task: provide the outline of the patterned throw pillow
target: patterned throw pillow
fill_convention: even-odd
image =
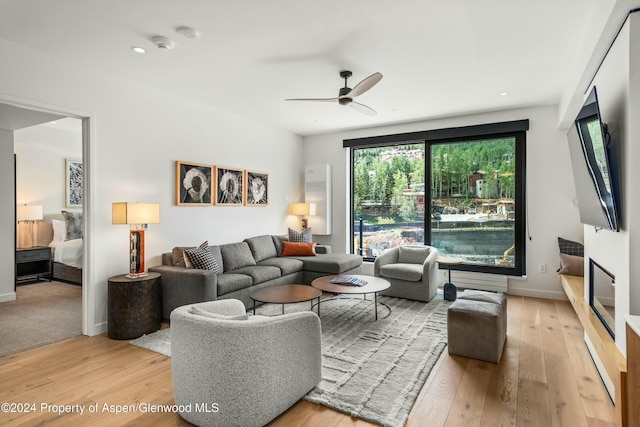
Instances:
[[[198,247],[193,249],[186,249],[184,252],[186,268],[191,268],[207,270],[211,270],[217,273],[219,272],[219,267],[212,253],[209,249],[207,240]]]
[[[568,255],[584,257],[584,247],[581,243],[573,241],[568,240],[558,237],[559,252]]]
[[[301,243],[312,243],[312,232],[311,228],[306,228],[299,232],[290,228],[288,229],[289,239],[290,242]]]
[[[82,212],[75,212],[61,211],[62,214],[66,223],[66,228],[67,232],[64,240],[78,239],[83,237],[82,224]]]

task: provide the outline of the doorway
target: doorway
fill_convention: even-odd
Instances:
[[[82,217],[86,212],[86,187],[80,187],[80,198],[69,199],[70,178],[76,187],[86,181],[87,169],[83,167],[88,139],[88,118],[4,103],[0,103],[0,128],[5,133],[10,132],[15,159],[11,193],[15,195],[16,206],[36,206],[42,215],[30,223],[18,222],[17,212],[1,219],[3,223],[11,222],[15,237],[11,251],[14,256],[13,268],[17,271],[16,256],[19,246],[29,246],[25,252],[51,252],[53,281],[49,282],[50,275],[27,277],[25,283],[18,286],[11,284],[15,301],[7,300],[7,289],[0,289],[0,312],[6,330],[23,330],[22,336],[32,334],[31,348],[37,347],[43,335],[47,335],[41,345],[60,340],[87,333],[86,314],[87,308],[86,279],[85,244],[75,245],[77,253],[73,255],[69,249],[58,250],[54,243],[53,219],[64,224],[63,211]],[[53,274],[55,262],[61,261],[57,257],[66,254],[63,261],[70,263],[77,274],[67,277]],[[76,167],[80,165],[80,182],[68,170],[70,162]],[[48,318],[39,318],[37,314],[29,314],[29,309],[37,306],[45,303],[44,308],[36,308],[33,313],[48,312]],[[59,231],[55,237],[63,245],[71,240],[67,234],[61,235]],[[26,225],[29,232],[26,244],[22,233]],[[49,332],[43,331],[48,323],[53,327]]]

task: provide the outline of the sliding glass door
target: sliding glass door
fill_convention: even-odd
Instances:
[[[436,247],[442,255],[464,259],[464,264],[458,269],[512,275],[523,275],[525,271],[525,187],[524,183],[526,154],[525,139],[528,120],[460,129],[385,136],[345,141],[344,146],[350,148],[352,170],[351,201],[353,243],[352,252],[361,255],[367,260],[373,260],[386,249],[407,244],[426,244]],[[424,139],[410,138],[423,135]]]

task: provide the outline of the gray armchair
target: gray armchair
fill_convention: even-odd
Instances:
[[[271,317],[261,316],[247,316],[245,307],[240,300],[229,299],[201,303],[180,307],[171,312],[171,360],[175,403],[186,410],[180,412],[180,416],[191,423],[201,426],[249,427],[254,426],[263,426],[290,407],[318,384],[321,378],[321,329],[319,317],[313,312],[300,312]]]
[[[383,278],[391,282],[391,288],[381,293],[385,295],[428,302],[434,297],[437,291],[437,262],[438,252],[436,248],[424,245],[405,245],[389,249],[376,258],[374,265],[374,276]]]

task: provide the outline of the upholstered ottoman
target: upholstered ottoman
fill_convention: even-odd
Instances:
[[[507,302],[506,295],[502,294],[480,291],[466,290],[449,306],[447,315],[448,349],[449,354],[458,355],[495,363],[499,363],[506,338],[507,318]]]

